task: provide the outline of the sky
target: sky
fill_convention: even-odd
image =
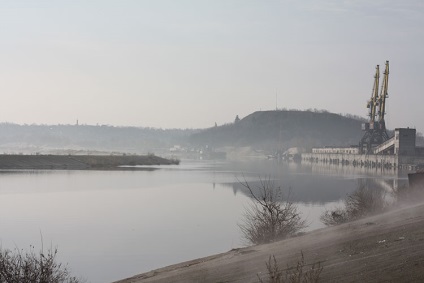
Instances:
[[[204,128],[231,122],[238,115],[242,118],[258,110],[293,109],[323,109],[336,113],[367,116],[366,101],[370,100],[376,64],[383,70],[386,59],[390,61],[389,89],[386,122],[388,128],[413,127],[424,133],[424,92],[421,83],[424,78],[424,2],[420,0],[191,0],[28,0],[0,0],[0,121],[24,124],[76,124],[127,126],[166,128]]]

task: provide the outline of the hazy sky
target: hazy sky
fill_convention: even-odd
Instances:
[[[275,109],[278,93],[278,107],[301,109],[315,108],[337,113],[347,113],[367,116],[366,102],[371,95],[375,65],[390,61],[389,98],[387,104],[387,123],[389,128],[410,126],[424,132],[424,117],[422,109],[424,105],[424,1],[420,0],[226,0],[127,0],[36,1],[0,0],[0,120],[17,123],[74,124],[78,118],[80,123],[159,127],[166,128],[201,128],[233,121],[237,113],[241,118],[255,111]]]

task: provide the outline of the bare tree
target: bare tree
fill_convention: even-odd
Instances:
[[[382,212],[386,206],[386,202],[385,198],[386,194],[384,190],[377,188],[372,187],[368,187],[362,184],[355,192],[348,196],[346,203],[346,209],[353,219],[361,218],[365,216]]]
[[[239,225],[245,239],[249,244],[260,244],[272,242],[286,238],[295,234],[305,227],[305,221],[301,219],[300,214],[297,209],[297,206],[290,201],[290,190],[285,195],[279,187],[275,187],[275,185],[270,179],[264,180],[261,179],[260,186],[255,189],[260,193],[255,193],[251,186],[246,180],[240,183],[248,189],[253,199],[252,204],[245,210],[243,223]]]

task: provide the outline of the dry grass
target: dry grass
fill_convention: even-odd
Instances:
[[[46,252],[42,250],[36,253],[33,246],[31,246],[29,251],[25,251],[17,249],[13,250],[3,249],[0,250],[0,283],[77,283],[82,281],[71,275],[67,268],[67,267],[56,261],[57,249],[51,249]]]
[[[309,268],[304,259],[303,253],[301,253],[301,258],[295,267],[288,267],[284,270],[279,267],[275,256],[270,256],[268,262],[266,262],[266,266],[268,274],[266,281],[264,281],[258,274],[259,282],[262,283],[266,283],[264,282],[273,283],[314,283],[319,282],[319,278],[323,268],[319,262],[312,264]]]

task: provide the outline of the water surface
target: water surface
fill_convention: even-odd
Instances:
[[[59,247],[59,261],[67,262],[75,275],[84,277],[89,282],[109,282],[175,263],[226,251],[244,245],[237,224],[241,222],[244,209],[250,202],[248,191],[239,182],[245,180],[254,187],[259,185],[259,179],[271,179],[276,185],[286,189],[291,188],[291,198],[296,203],[309,224],[308,230],[322,228],[319,217],[324,210],[341,204],[343,198],[363,183],[388,189],[406,182],[406,178],[397,174],[381,174],[347,171],[338,171],[334,168],[321,168],[291,164],[279,164],[272,161],[228,162],[204,161],[184,161],[178,166],[160,166],[144,168],[150,170],[124,171],[0,171],[0,240],[3,248],[29,248],[30,244],[40,248],[43,240],[44,248]]]

